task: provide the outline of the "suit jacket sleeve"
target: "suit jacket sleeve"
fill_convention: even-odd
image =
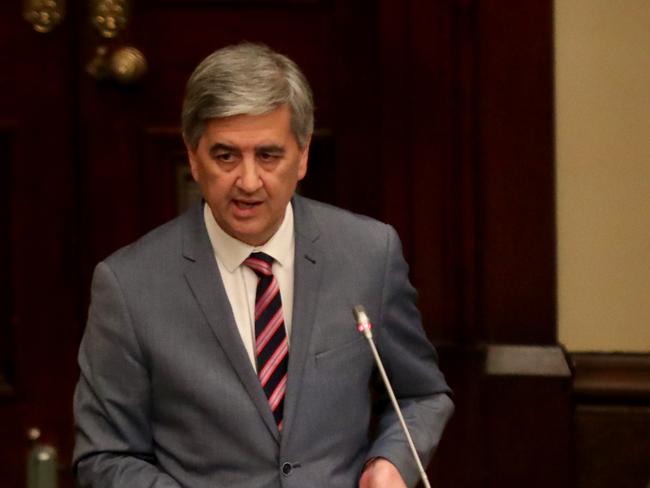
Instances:
[[[450,391],[437,365],[437,355],[422,327],[420,315],[416,305],[416,292],[408,280],[408,266],[403,258],[399,239],[393,228],[389,227],[381,311],[374,329],[375,341],[422,462],[426,466],[438,444],[445,425],[453,412],[453,403],[448,395]],[[366,458],[382,457],[387,458],[397,467],[408,486],[415,486],[420,476],[398,419],[390,403],[386,403],[384,411],[380,418],[376,437]]]
[[[93,279],[91,305],[86,329],[79,351],[80,378],[75,393],[74,404],[76,439],[73,463],[80,487],[131,487],[180,488],[176,482],[157,468],[152,452],[152,438],[148,415],[150,410],[150,387],[144,355],[133,327],[126,302],[122,294],[118,280],[108,264],[102,262],[97,266]]]

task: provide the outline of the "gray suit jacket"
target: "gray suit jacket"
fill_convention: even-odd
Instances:
[[[397,466],[410,487],[417,483],[418,473],[391,407],[387,404],[373,436],[368,434],[372,403],[368,389],[375,364],[365,339],[357,332],[351,311],[355,304],[364,304],[373,323],[376,341],[422,457],[426,462],[437,444],[453,408],[444,379],[436,364],[436,352],[424,335],[415,303],[416,294],[408,280],[408,272],[395,231],[385,224],[300,197],[293,198],[296,239],[293,323],[283,429],[279,434],[259,381],[242,344],[198,206],[116,253],[97,266],[93,281],[90,312],[79,355],[81,373],[74,400],[76,442],[73,460],[79,484],[85,487],[292,488],[354,488],[367,458],[385,456]]]

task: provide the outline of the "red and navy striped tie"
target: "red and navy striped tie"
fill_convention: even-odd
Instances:
[[[255,347],[258,375],[279,429],[282,430],[282,417],[287,378],[288,352],[288,341],[285,329],[279,286],[278,281],[272,273],[273,258],[264,253],[254,252],[243,263],[250,268],[258,275],[258,283],[256,291],[255,316],[255,324],[256,340]]]

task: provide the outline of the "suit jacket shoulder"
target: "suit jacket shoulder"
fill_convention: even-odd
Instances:
[[[394,237],[399,244],[395,230],[389,225],[367,216],[355,213],[332,205],[302,197],[296,196],[294,200],[294,207],[296,235],[312,241],[329,255],[343,259],[347,256],[361,259],[368,256],[371,251],[385,251],[389,239]]]
[[[338,233],[344,233],[343,230],[348,231],[354,235],[358,232],[368,231],[375,232],[386,228],[387,224],[381,222],[373,218],[360,214],[326,203],[300,196],[294,196],[294,208],[300,215],[304,212],[311,212],[313,218],[317,221],[319,226],[323,226],[323,230],[338,230]],[[296,220],[301,221],[300,216]]]

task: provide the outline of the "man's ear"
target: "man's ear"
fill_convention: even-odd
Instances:
[[[307,139],[301,151],[298,172],[298,180],[302,180],[305,176],[307,172],[308,166],[308,159],[309,151],[311,140],[311,133]]]

